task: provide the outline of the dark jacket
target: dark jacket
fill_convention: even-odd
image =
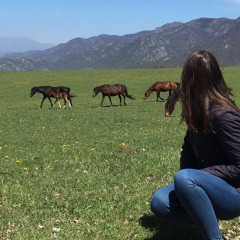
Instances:
[[[195,134],[189,130],[187,131],[182,149],[180,163],[180,169],[188,168],[192,168],[201,170],[217,176],[223,179],[231,185],[238,189],[240,192],[240,113],[235,111],[234,109],[229,109],[221,110],[215,106],[211,110],[210,114],[212,121],[214,132],[206,133],[202,131]]]

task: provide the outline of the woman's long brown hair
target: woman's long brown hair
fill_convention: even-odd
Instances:
[[[215,57],[210,53],[206,51],[198,51],[189,56],[183,68],[180,85],[180,99],[182,106],[182,121],[185,121],[189,129],[196,133],[197,133],[200,127],[206,132],[213,131],[211,120],[209,115],[209,111],[212,106],[216,104],[222,109],[227,108],[233,108],[237,111],[240,111],[239,109],[229,97],[232,94],[229,88],[226,84],[222,74],[221,70],[217,61]]]

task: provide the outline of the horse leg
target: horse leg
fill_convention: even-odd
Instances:
[[[58,100],[59,99],[55,98],[55,102],[53,103],[52,107],[55,107],[56,104]]]
[[[66,99],[66,100],[68,103],[70,108],[72,108],[72,102],[70,97],[68,95]]]
[[[43,98],[40,105],[40,108],[42,108],[43,103],[47,96],[43,96]]]
[[[101,108],[105,97],[105,95],[102,95],[102,99],[100,107],[101,105]]]
[[[73,105],[72,100],[70,94],[68,93],[67,99],[69,100],[71,107],[72,109]]]
[[[67,108],[66,107],[66,102],[67,102],[64,98],[64,102],[63,109]]]
[[[172,91],[170,88],[169,93],[169,98],[170,98]]]
[[[67,99],[63,98],[64,101],[63,110],[66,106],[66,100]]]
[[[113,106],[112,101],[110,96],[108,96],[109,98],[109,100],[111,104],[111,106]]]
[[[122,99],[120,94],[118,95],[120,102],[120,107],[121,105]],[[125,105],[125,102],[124,103]]]
[[[71,104],[70,100],[67,100],[68,103],[70,108],[72,108],[72,104]]]
[[[57,101],[59,105],[60,109],[61,109],[60,99],[57,100]]]
[[[66,107],[66,102],[68,102],[70,108],[72,108],[72,106],[67,96],[65,99],[64,97],[64,103],[65,101],[64,108]]]
[[[57,102],[57,98],[56,98],[54,103],[52,107],[54,107],[55,106]]]
[[[73,106],[72,101],[70,95],[68,99],[71,105],[71,109]]]
[[[160,92],[158,91],[156,91],[157,96],[156,100],[158,103],[158,99],[160,96]]]
[[[124,100],[124,105],[126,105],[126,100],[125,102],[126,98],[126,95],[122,95]]]
[[[161,91],[157,92],[157,102],[159,97],[163,102],[165,100],[160,96],[160,92]]]
[[[125,100],[126,98],[126,96],[123,96],[124,100],[124,105],[127,105]]]
[[[50,97],[48,96],[49,101],[51,105],[52,108],[53,106],[53,105]]]

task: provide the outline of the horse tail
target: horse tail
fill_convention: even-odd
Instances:
[[[169,86],[171,90],[175,90],[178,86],[176,82],[169,81]]]
[[[70,99],[71,98],[77,97],[77,95],[68,94],[70,95],[68,95]]]
[[[180,83],[178,82],[174,82],[176,86],[176,89],[179,89],[180,85]]]
[[[134,98],[130,95],[128,94],[127,87],[124,85],[123,84],[124,92],[125,96],[131,99],[136,99]]]

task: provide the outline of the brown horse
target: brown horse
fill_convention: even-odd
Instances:
[[[170,97],[169,96],[165,104],[165,116],[170,116],[174,110],[176,102],[179,100],[180,96],[180,90],[179,83],[177,83],[177,87],[172,93]]]
[[[111,106],[113,106],[111,98],[112,96],[116,96],[118,95],[120,101],[120,105],[121,107],[122,98],[123,96],[124,101],[124,105],[126,105],[125,98],[127,97],[131,99],[135,99],[133,97],[128,94],[127,88],[126,86],[122,84],[117,84],[113,85],[105,84],[107,85],[98,86],[93,89],[93,97],[94,97],[100,92],[102,93],[102,97],[101,106],[100,104],[101,108],[105,97],[106,96],[108,96],[109,100],[111,104]]]
[[[168,90],[169,94],[169,98],[170,96],[172,91],[177,88],[177,84],[175,82],[167,81],[165,82],[157,82],[152,85],[145,93],[144,100],[145,100],[149,97],[152,92],[156,91],[157,95],[157,97],[156,101],[158,101],[159,97],[163,102],[164,100],[164,99],[160,97],[160,92],[167,92]]]
[[[64,104],[63,108],[67,107],[66,106],[66,103],[67,101],[70,107],[71,108],[72,108],[71,95],[67,92],[52,91],[49,93],[49,97],[57,98],[56,99],[56,100],[53,106],[54,107],[57,101],[58,103],[60,108],[61,108],[60,99],[64,99]]]

